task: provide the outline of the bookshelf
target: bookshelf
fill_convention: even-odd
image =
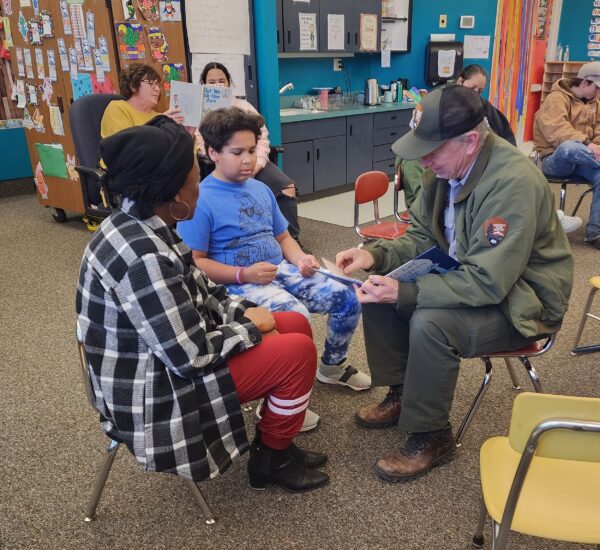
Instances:
[[[587,62],[583,61],[549,61],[545,63],[541,93],[541,102],[543,102],[545,98],[550,92],[554,82],[562,78],[571,78],[576,77],[580,67]]]

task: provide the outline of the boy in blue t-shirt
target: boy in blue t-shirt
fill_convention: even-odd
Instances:
[[[319,266],[314,256],[305,253],[287,231],[287,222],[278,208],[275,197],[267,186],[251,177],[256,160],[255,147],[263,122],[262,117],[235,108],[214,110],[205,117],[200,128],[208,154],[215,165],[215,171],[201,182],[199,200],[193,219],[178,223],[177,229],[185,243],[191,248],[196,264],[215,282],[225,284],[231,294],[242,295],[252,302],[275,311],[296,311],[309,317],[309,313],[328,313],[327,334],[324,349],[316,378],[324,383],[345,385],[355,390],[365,390],[371,386],[370,376],[345,363],[351,338],[359,321],[361,309],[353,289],[315,271]]]

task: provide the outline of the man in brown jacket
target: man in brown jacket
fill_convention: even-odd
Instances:
[[[595,61],[582,65],[576,78],[558,80],[536,114],[534,125],[534,144],[542,157],[542,170],[546,175],[560,177],[575,175],[593,183],[593,194],[585,240],[600,250],[600,107],[598,97],[600,93],[600,61]]]

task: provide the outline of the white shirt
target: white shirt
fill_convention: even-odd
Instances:
[[[448,180],[449,187],[448,194],[448,204],[444,212],[444,233],[446,241],[449,243],[449,249],[448,254],[457,261],[456,250],[455,228],[454,203],[456,197],[462,189],[476,161],[474,160],[461,180],[453,179]]]

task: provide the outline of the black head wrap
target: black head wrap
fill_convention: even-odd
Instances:
[[[109,192],[121,194],[136,201],[141,214],[152,215],[154,206],[169,202],[182,187],[194,163],[194,140],[184,127],[165,115],[155,117],[145,125],[128,128],[101,140],[99,146],[100,154],[107,168],[108,176],[106,185]]]

